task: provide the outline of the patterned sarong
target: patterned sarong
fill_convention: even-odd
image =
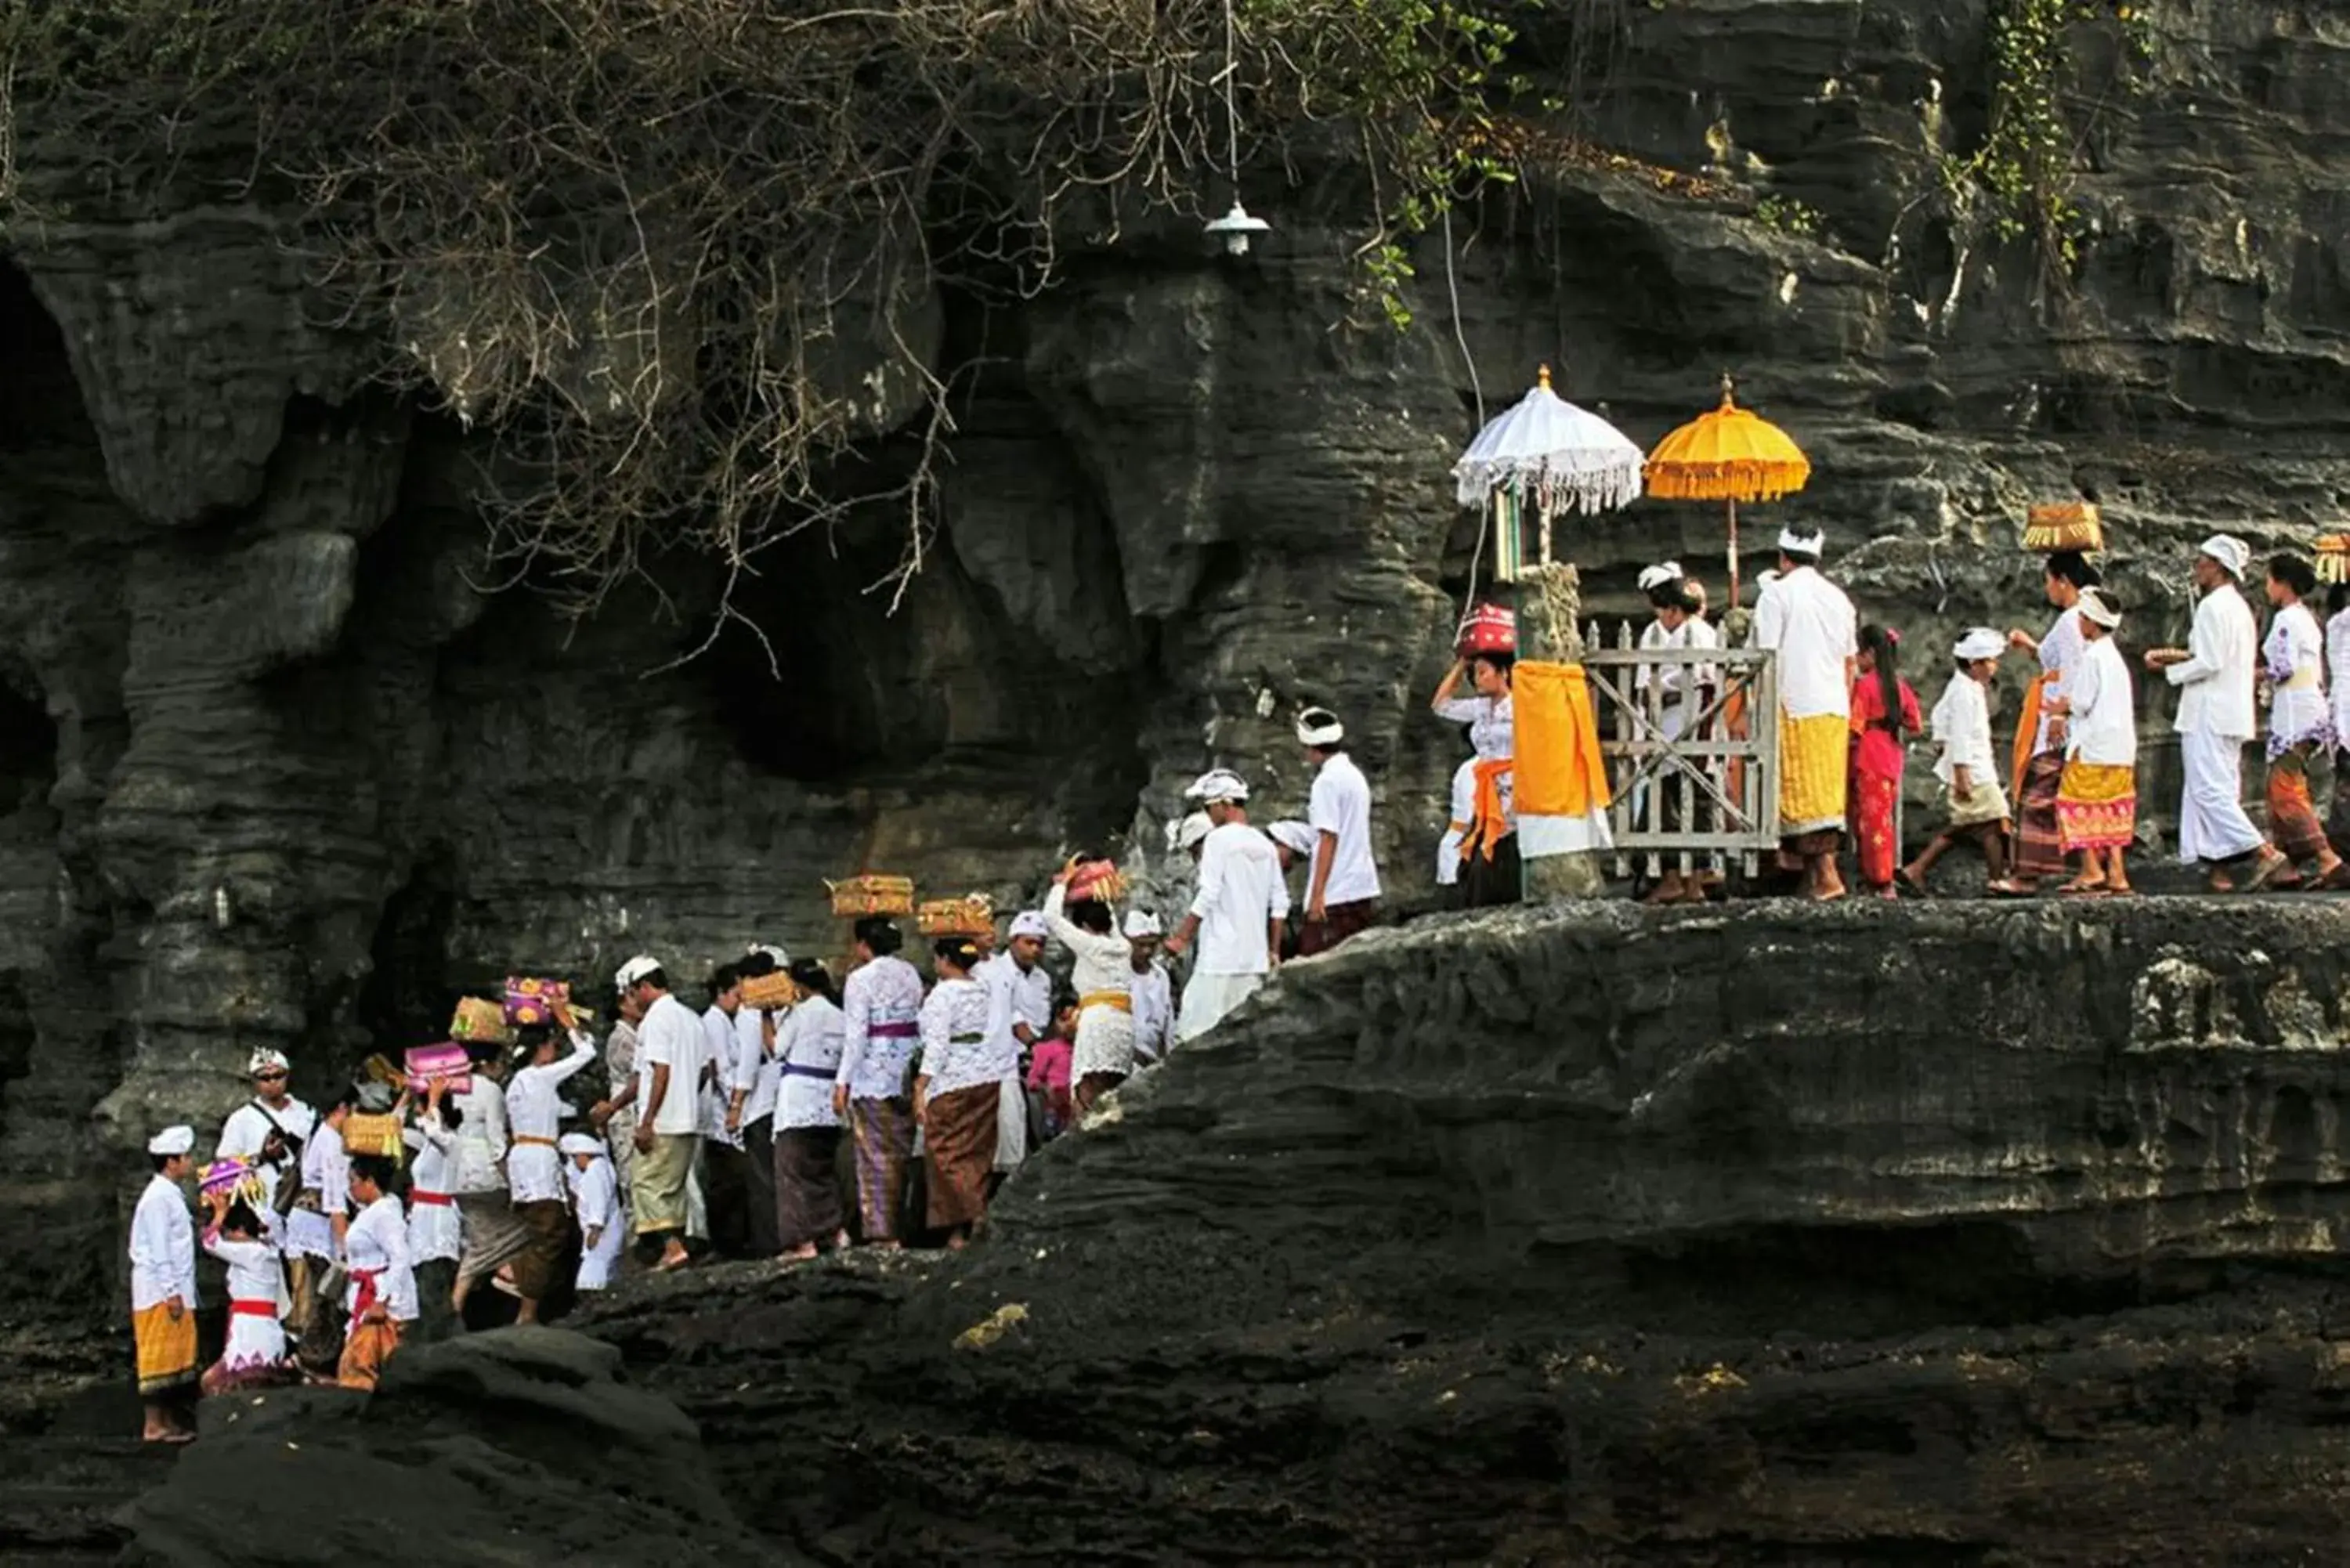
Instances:
[[[535,1301],[544,1299],[554,1284],[568,1244],[572,1220],[563,1201],[549,1199],[515,1204],[514,1214],[525,1233],[525,1241],[511,1258],[511,1268],[515,1288],[522,1297]]]
[[[2129,846],[2135,836],[2135,770],[2132,766],[2095,764],[2074,761],[2063,767],[2056,811],[2063,852]]]
[[[819,1126],[785,1128],[776,1135],[774,1143],[774,1170],[779,1249],[788,1251],[810,1242],[827,1241],[843,1228],[844,1216],[837,1168],[838,1127]]]
[[[932,1230],[976,1223],[985,1215],[987,1181],[993,1169],[1002,1085],[990,1083],[929,1097],[925,1106],[924,1135],[931,1167],[927,1187],[927,1220]]]
[[[2275,757],[2267,766],[2266,796],[2271,836],[2278,849],[2295,861],[2318,859],[2328,854],[2329,846],[2324,828],[2317,815],[2308,782],[2308,763],[2315,745],[2306,742]]]
[[[850,1124],[855,1157],[862,1240],[868,1241],[898,1239],[914,1127],[910,1106],[896,1099],[851,1099]]]
[[[184,1308],[175,1322],[167,1304],[160,1303],[132,1314],[139,1392],[145,1397],[167,1394],[198,1382],[196,1316],[192,1305]]]
[[[1831,852],[1846,823],[1850,724],[1846,715],[1831,713],[1795,718],[1782,711],[1779,744],[1781,770],[1780,835],[1804,854]]]
[[[1898,846],[1894,843],[1895,805],[1900,784],[1895,779],[1856,769],[1852,783],[1853,831],[1856,838],[1857,866],[1862,880],[1870,888],[1882,888],[1891,884],[1898,859]]]
[[[396,1321],[359,1322],[349,1328],[337,1368],[336,1382],[343,1387],[371,1392],[376,1386],[384,1365],[402,1342],[402,1324]]]
[[[2058,797],[2066,766],[2062,753],[2054,750],[2034,753],[2026,764],[2017,802],[2013,877],[2024,881],[2061,875],[2065,869],[2065,850],[2058,822]]]
[[[1071,1102],[1075,1116],[1081,1117],[1087,1114],[1099,1100],[1126,1081],[1128,1075],[1112,1073],[1089,1073],[1079,1077],[1074,1086]]]

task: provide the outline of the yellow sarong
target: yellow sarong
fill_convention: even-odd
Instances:
[[[139,1390],[142,1396],[163,1394],[196,1382],[198,1352],[195,1313],[190,1304],[174,1323],[167,1304],[160,1303],[132,1314]]]
[[[1795,718],[1782,711],[1778,751],[1781,769],[1779,817],[1782,836],[1790,837],[1829,829],[1841,830],[1846,826],[1848,774],[1849,721],[1846,715],[1831,713]]]
[[[1522,857],[1534,857],[1608,848],[1613,839],[1607,816],[1610,787],[1586,675],[1582,666],[1525,660],[1516,666],[1513,678],[1515,764],[1514,779],[1517,846]]]

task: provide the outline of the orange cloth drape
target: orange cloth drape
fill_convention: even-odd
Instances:
[[[1582,817],[1608,809],[1611,798],[1594,706],[1582,666],[1523,660],[1515,668],[1512,680],[1517,762],[1516,806],[1520,816]]]
[[[2012,775],[2010,797],[2020,809],[2022,801],[2024,774],[2034,753],[2042,707],[2043,691],[2050,676],[2044,670],[2026,688],[2022,712],[2012,754]]]
[[[1473,816],[1461,842],[1461,858],[1466,862],[1481,850],[1485,860],[1492,861],[1500,839],[1513,831],[1505,815],[1501,791],[1501,779],[1513,771],[1513,758],[1494,758],[1477,761],[1474,770],[1475,786]]]

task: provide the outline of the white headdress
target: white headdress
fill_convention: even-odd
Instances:
[[[1645,594],[1662,585],[1683,577],[1685,574],[1678,561],[1669,561],[1644,568],[1638,576],[1638,589]]]
[[[1228,769],[1217,768],[1201,775],[1186,792],[1187,798],[1212,804],[1220,802],[1245,802],[1248,797],[1248,785],[1237,774]]]
[[[165,1157],[185,1155],[191,1152],[194,1144],[194,1134],[192,1127],[184,1125],[177,1125],[166,1128],[155,1135],[149,1142],[148,1150],[151,1155]]]
[[[1980,627],[1970,629],[1953,647],[1953,658],[1970,663],[1984,659],[1995,659],[2000,657],[2005,646],[2004,641],[1995,630]]]
[[[2200,554],[2212,559],[2241,581],[2244,576],[2251,556],[2250,549],[2243,540],[2221,533],[2208,538],[2199,547]]]
[[[639,955],[629,960],[615,973],[615,989],[625,993],[646,977],[663,969],[660,960],[649,955]]]
[[[1123,934],[1129,939],[1161,936],[1162,932],[1161,923],[1156,914],[1139,909],[1130,909],[1126,916],[1123,926]]]
[[[1008,939],[1031,938],[1044,939],[1049,935],[1049,928],[1042,913],[1035,910],[1022,910],[1013,918],[1008,928]]]
[[[1296,720],[1295,732],[1300,743],[1311,747],[1336,745],[1345,739],[1345,728],[1338,717],[1326,708],[1314,707],[1304,711]]]
[[[1807,533],[1792,524],[1781,531],[1778,539],[1779,549],[1787,553],[1817,556],[1823,553],[1825,539],[1824,531],[1815,529]]]
[[[256,1076],[265,1072],[290,1072],[290,1060],[282,1053],[271,1047],[257,1047],[249,1057],[246,1072],[247,1076]]]

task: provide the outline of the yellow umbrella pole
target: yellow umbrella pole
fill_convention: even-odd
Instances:
[[[1738,541],[1738,515],[1736,500],[1732,498],[1727,502],[1728,559],[1729,592],[1728,607],[1731,610],[1740,606],[1740,556]]]

